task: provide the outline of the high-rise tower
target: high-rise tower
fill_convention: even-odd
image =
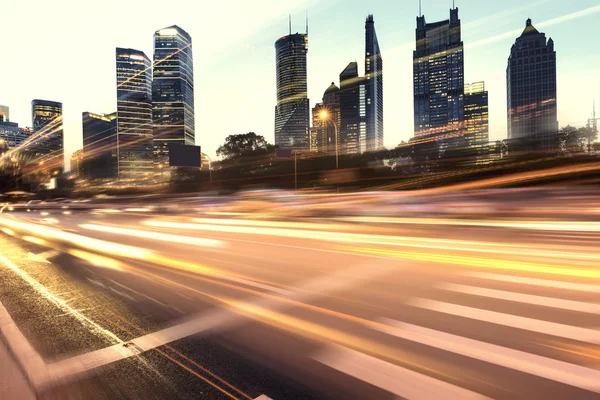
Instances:
[[[152,97],[152,68],[150,59],[141,51],[132,49],[116,48],[117,90],[117,125],[118,175],[120,179],[140,179],[146,177],[150,177],[153,171],[153,136],[151,95]]]
[[[375,28],[375,24],[372,14],[367,17],[365,28],[366,43],[365,50],[365,76],[366,80],[365,84],[366,112],[366,151],[374,151],[383,148],[384,142],[383,76],[383,62]]]
[[[414,127],[415,137],[429,136],[439,138],[449,138],[461,135],[464,121],[463,111],[464,77],[463,43],[461,37],[461,24],[458,14],[458,8],[450,9],[450,19],[427,24],[423,15],[417,17],[416,40],[416,49],[413,54],[414,114]]]
[[[31,143],[31,148],[25,149],[36,155],[36,160],[39,164],[44,166],[44,170],[56,176],[62,173],[64,168],[64,146],[63,123],[63,105],[59,102],[36,99],[32,101],[32,120],[35,139]]]
[[[168,143],[188,145],[195,145],[194,85],[192,46],[191,35],[176,25],[156,31],[154,37],[154,62],[152,88],[153,134],[155,161],[159,163],[166,163],[168,159]]]
[[[290,34],[279,39],[275,42],[276,56],[276,70],[277,104],[275,108],[275,144],[282,148],[303,151],[310,150],[309,131],[309,118],[310,106],[307,94],[307,68],[308,34],[291,34],[290,28]]]
[[[540,32],[532,25],[532,21],[528,18],[524,31],[512,46],[508,62],[506,77],[507,85],[508,140],[514,145],[524,150],[549,150],[557,147],[558,122],[557,117],[556,55],[553,39],[546,40],[545,34]]]

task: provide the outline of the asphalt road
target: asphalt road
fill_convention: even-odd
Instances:
[[[552,220],[529,215],[508,219],[494,219],[492,215],[469,219],[359,218],[328,218],[279,221],[242,218],[161,215],[113,210],[71,213],[62,211],[32,212],[0,213],[0,300],[22,333],[17,346],[33,348],[21,362],[40,398],[125,398],[254,399],[264,395],[274,399],[462,399],[466,398],[529,399],[600,398],[600,225],[574,219]]]

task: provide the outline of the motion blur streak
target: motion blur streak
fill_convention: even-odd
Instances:
[[[479,258],[462,256],[445,255],[426,253],[407,252],[361,248],[344,248],[345,250],[358,252],[357,253],[401,259],[406,259],[423,261],[427,261],[465,266],[525,272],[545,273],[546,274],[587,278],[600,279],[600,269],[582,269],[572,268],[565,266],[557,266],[546,264],[540,264],[525,262]]]
[[[84,229],[120,235],[123,235],[139,237],[147,239],[162,241],[166,242],[181,243],[199,246],[216,247],[225,247],[226,244],[222,241],[216,240],[167,234],[163,233],[139,230],[134,229],[120,228],[102,225],[86,224],[82,224],[78,226]]]
[[[292,333],[321,341],[327,344],[333,343],[354,349],[368,354],[375,355],[381,358],[395,361],[406,366],[410,366],[421,371],[425,371],[433,375],[459,381],[466,381],[470,378],[463,374],[450,375],[444,372],[452,368],[448,365],[413,353],[365,339],[330,327],[297,318],[286,314],[261,307],[257,305],[222,297],[216,297],[234,311],[244,316],[258,320],[269,325]],[[431,365],[438,365],[438,368],[428,367]]]
[[[394,236],[349,233],[334,231],[299,230],[278,228],[267,229],[259,228],[263,226],[289,226],[284,223],[270,223],[259,221],[245,220],[234,226],[219,226],[219,224],[233,224],[233,221],[215,221],[216,226],[207,223],[211,220],[204,220],[207,224],[198,224],[150,220],[144,221],[144,225],[177,229],[198,230],[274,236],[340,242],[407,247],[442,250],[492,253],[504,255],[534,256],[545,257],[551,256],[567,258],[597,260],[597,255],[582,253],[583,248],[571,247],[561,247],[566,250],[572,250],[572,252],[565,252],[549,251],[545,249],[555,249],[555,246],[538,246],[546,250],[542,251],[531,250],[523,251],[510,249],[510,247],[523,248],[528,248],[532,246],[517,244],[506,244],[494,242],[468,241],[460,240]],[[418,224],[434,224],[426,219],[408,222]],[[301,228],[315,228],[315,224],[301,224]],[[422,244],[428,242],[437,243],[434,245]],[[470,225],[470,221],[465,221],[464,225]],[[486,222],[481,222],[482,226],[488,226]],[[493,221],[489,221],[490,226],[494,226]],[[492,249],[488,247],[500,247],[500,249]],[[292,222],[290,226],[298,225]],[[476,221],[473,225],[478,226]],[[462,220],[456,223],[461,224]]]

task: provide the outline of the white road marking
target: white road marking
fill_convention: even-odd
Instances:
[[[256,400],[272,400],[271,398],[263,394],[263,395],[260,396],[255,399]]]
[[[111,279],[107,279],[112,283],[141,297],[145,298],[162,306],[167,308],[170,307],[166,304],[162,302],[144,294],[129,287],[113,280]]]
[[[380,322],[388,327],[376,328],[380,331],[407,340],[486,362],[584,389],[600,393],[600,371],[524,352],[487,343],[418,326],[383,318]]]
[[[53,379],[64,381],[72,379],[94,369],[122,360],[187,337],[200,334],[212,330],[229,328],[246,320],[246,315],[237,314],[228,309],[214,309],[214,310],[192,318],[186,318],[170,327],[138,338],[126,343],[121,343],[99,350],[60,361],[50,365]],[[372,279],[406,267],[399,267],[397,263],[391,263],[387,262],[382,265],[364,265],[350,269],[344,269],[328,276],[309,281],[284,298],[289,300],[305,302],[315,298],[361,284],[367,279]],[[275,311],[290,307],[289,303],[273,298],[256,297],[248,298],[247,303]],[[135,353],[132,348],[136,349]]]
[[[114,293],[131,301],[138,303],[139,301],[131,296],[125,293],[111,287],[108,287],[108,289]]]
[[[466,272],[461,275],[465,276],[482,279],[513,283],[536,286],[563,289],[567,290],[580,291],[594,293],[600,293],[600,285],[583,284],[559,281],[551,280],[547,280],[517,276],[474,272]]]
[[[47,251],[42,253],[37,254],[31,253],[31,252],[27,254],[27,260],[32,261],[49,264],[50,263],[47,259],[52,258],[57,256],[61,253],[60,252],[52,250],[51,251]]]
[[[508,301],[535,305],[572,311],[594,314],[600,314],[600,304],[596,304],[534,295],[478,287],[446,283],[435,284],[435,288],[459,293]]]
[[[344,347],[335,345],[328,348],[313,358],[319,362],[343,373],[401,397],[413,400],[449,399],[486,399],[482,395],[396,365]]]
[[[8,347],[25,373],[29,381],[34,387],[47,380],[48,373],[48,369],[44,361],[40,355],[31,345],[15,323],[5,307],[0,302],[0,334],[4,339]]]
[[[420,298],[409,300],[407,304],[417,307],[434,311],[457,316],[509,327],[575,340],[596,344],[600,344],[600,331],[593,329],[578,327],[518,316],[447,303]]]

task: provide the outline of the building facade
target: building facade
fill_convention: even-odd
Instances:
[[[450,19],[433,23],[426,23],[425,16],[417,16],[416,41],[416,48],[413,54],[414,116],[414,127],[415,137],[422,137],[427,136],[439,139],[456,137],[461,135],[464,121],[464,68],[463,45],[461,37],[461,24],[458,14],[458,8],[452,8],[450,12]]]
[[[107,114],[98,114],[87,112],[82,113],[83,133],[83,160],[82,177],[90,180],[107,179],[116,179],[118,176],[118,168],[117,113]]]
[[[341,125],[340,116],[340,108],[339,89],[333,81],[323,95],[322,103],[318,103],[312,110],[311,148],[311,152],[331,154],[335,154],[336,148],[336,139],[337,127]],[[325,118],[322,117],[325,113]]]
[[[310,106],[307,94],[307,69],[308,35],[296,33],[285,36],[276,41],[275,45],[276,53],[276,72],[277,104],[275,108],[275,144],[283,149],[290,149],[300,151],[308,151],[310,147],[309,136],[310,123],[309,118]]]
[[[64,167],[64,146],[63,123],[63,108],[62,103],[53,101],[35,99],[32,102],[32,127],[35,134],[35,138],[27,150],[35,154],[38,162],[44,164],[44,169],[52,175],[62,174]]]
[[[366,98],[366,79],[358,75],[358,64],[355,62],[350,62],[340,75],[340,87],[339,94],[340,114],[339,137],[339,154],[359,154],[366,151],[367,147]]]
[[[554,49],[554,42],[550,37],[547,41],[545,34],[539,32],[532,24],[532,20],[528,19],[523,33],[515,42],[511,49],[506,73],[507,89],[508,137],[510,143],[528,150],[551,150],[558,146],[557,135],[558,131],[557,110],[556,61],[556,53]]]
[[[365,76],[366,80],[365,85],[366,111],[366,151],[375,151],[384,147],[384,129],[383,84],[383,62],[375,28],[373,14],[367,17],[365,28],[366,43],[365,50]]]
[[[2,139],[4,144],[9,148],[7,149],[13,149],[20,145],[23,141],[20,134],[20,129],[17,123],[9,122],[0,122],[0,139]]]
[[[0,105],[0,121],[9,122],[10,120],[10,110],[8,106]]]
[[[485,82],[478,82],[471,84],[466,84],[464,88],[464,134],[468,147],[477,154],[482,155],[487,152],[489,141],[489,116],[488,93],[485,89]]]
[[[193,70],[192,40],[190,35],[178,26],[172,26],[155,32],[154,39],[154,60],[152,88],[153,141],[154,145],[155,163],[166,165],[168,161],[168,143],[187,145],[195,145],[194,79]]]
[[[78,178],[82,176],[83,165],[84,157],[83,150],[81,149],[76,151],[72,154],[72,155],[70,159],[70,170],[71,174],[74,178]]]
[[[117,99],[118,126],[117,130],[118,158],[118,179],[137,180],[151,177],[153,173],[153,137],[152,114],[152,65],[150,59],[141,51],[132,49],[116,48]]]

